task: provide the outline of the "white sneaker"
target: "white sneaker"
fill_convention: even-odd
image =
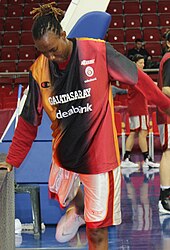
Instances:
[[[146,176],[148,179],[154,179],[154,174],[159,173],[159,168],[156,168],[144,167],[143,172]]]
[[[15,219],[15,234],[20,234],[22,230],[22,225],[19,219]]]
[[[170,214],[170,210],[165,208],[163,205],[161,200],[159,200],[158,206],[160,214],[161,213],[166,214]]]
[[[121,167],[125,168],[123,167],[127,168],[125,167],[133,167],[131,168],[136,167],[136,168],[140,166],[136,163],[134,163],[127,158],[123,161],[121,161]]]
[[[155,168],[159,168],[160,167],[160,163],[156,163],[152,161],[151,161],[148,159],[146,159],[143,164],[143,167],[148,167]]]
[[[163,238],[164,240],[164,238],[168,240],[169,239],[170,231],[170,214],[164,213],[159,213],[159,219],[162,231]]]
[[[85,222],[81,217],[81,216],[75,213],[75,209],[74,206],[71,210],[69,209],[66,213],[66,214],[62,216],[58,224],[57,223],[56,232],[56,240],[61,243],[64,243],[70,241],[76,234],[80,226],[84,225],[85,223]]]

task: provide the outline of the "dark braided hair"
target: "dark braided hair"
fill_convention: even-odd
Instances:
[[[37,8],[33,8],[33,10],[29,13],[34,15],[33,19],[35,19],[35,20],[32,27],[32,34],[34,39],[37,40],[41,39],[41,38],[46,32],[51,31],[55,33],[56,35],[60,35],[62,28],[60,24],[60,23],[64,16],[65,12],[62,10],[56,7],[57,4],[54,2],[52,2],[47,4],[41,5]]]

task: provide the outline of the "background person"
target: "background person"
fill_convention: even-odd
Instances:
[[[145,65],[144,64],[145,68],[148,68],[148,64],[151,62],[152,58],[148,51],[144,48],[143,41],[142,39],[138,38],[136,39],[135,40],[135,44],[133,48],[128,50],[127,52],[127,56],[130,60],[134,60],[133,59],[136,54],[139,54],[143,56],[144,57]]]
[[[159,211],[162,213],[169,213],[170,215],[170,163],[169,165],[170,159],[170,118],[163,113],[160,109],[157,109],[157,121],[160,134],[160,141],[162,146],[163,152],[160,164],[160,190],[159,207]],[[170,44],[170,31],[168,30],[165,36],[165,39],[167,50],[162,59],[160,63],[159,73],[158,78],[158,86],[167,97],[170,98]]]
[[[128,110],[129,114],[130,132],[129,136],[127,137],[126,144],[126,151],[123,157],[123,161],[121,162],[121,166],[124,167],[138,167],[138,164],[132,162],[131,156],[131,152],[133,148],[135,141],[135,137],[138,135],[139,146],[142,152],[143,156],[144,162],[143,166],[152,167],[159,167],[159,163],[154,163],[152,159],[149,155],[148,149],[147,138],[149,127],[149,119],[148,104],[146,99],[144,95],[131,85],[128,90]],[[143,70],[144,66],[144,56],[139,54],[135,54],[137,55],[134,55],[133,60],[137,67],[141,70]]]

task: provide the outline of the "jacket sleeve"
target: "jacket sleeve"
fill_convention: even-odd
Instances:
[[[133,85],[137,83],[138,77],[136,64],[130,60],[125,56],[117,51],[108,43],[106,43],[106,53],[108,69],[109,75],[110,75],[112,79],[117,80],[121,82],[129,85]]]
[[[37,131],[38,127],[36,126],[34,126],[25,121],[22,117],[19,117],[18,123],[10,147],[6,158],[6,162],[12,165],[12,166],[19,167],[27,155],[37,134]]]
[[[41,96],[40,90],[38,85],[32,76],[31,72],[30,71],[29,80],[29,89],[27,97],[22,111],[18,121],[17,127],[15,130],[11,145],[10,146],[7,156],[6,161],[10,164],[16,167],[19,167],[27,155],[37,134],[38,127],[41,123],[43,110]]]
[[[114,80],[118,80],[126,84],[133,85],[139,91],[143,94],[148,101],[150,101],[157,106],[163,111],[169,115],[170,115],[170,102],[169,98],[165,96],[155,84],[151,78],[145,73],[136,67],[135,63],[134,63],[120,53],[115,50],[114,49],[110,44],[106,43],[106,51],[107,55],[108,69],[109,73]]]
[[[42,115],[43,111],[41,94],[40,91],[39,87],[37,83],[33,77],[31,72],[30,71],[29,78],[29,90],[26,101],[23,108],[21,115],[25,121],[35,126],[37,126],[41,124]]]
[[[160,89],[158,87],[148,75],[139,69],[138,70],[138,81],[136,85],[133,86],[139,91],[142,92],[146,99],[154,104],[160,108],[160,109],[168,114],[170,114],[170,99],[162,93]]]

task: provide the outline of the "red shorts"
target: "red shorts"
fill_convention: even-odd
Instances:
[[[147,115],[142,115],[140,116],[130,116],[129,119],[130,130],[133,131],[148,130],[149,128],[149,116]]]
[[[170,124],[161,124],[159,125],[158,126],[158,127],[160,135],[160,142],[162,146],[163,151],[167,151],[165,150],[170,149]]]

